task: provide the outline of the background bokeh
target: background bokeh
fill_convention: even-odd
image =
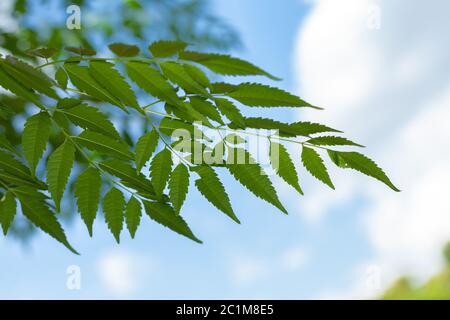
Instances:
[[[6,1],[0,3],[0,46],[17,54],[40,44],[94,46],[101,53],[107,53],[106,43],[117,41],[140,44],[144,49],[149,42],[161,38],[181,38],[203,49],[229,52],[247,59],[285,80],[275,84],[296,93],[315,104],[325,106],[325,111],[301,111],[278,109],[271,114],[284,121],[299,119],[314,120],[345,130],[348,136],[369,147],[364,151],[379,162],[402,191],[398,194],[367,178],[332,170],[337,191],[330,191],[300,169],[300,176],[306,194],[303,198],[274,180],[291,214],[287,217],[242,191],[242,187],[224,176],[224,181],[243,225],[236,225],[220,214],[192,188],[183,212],[193,229],[205,243],[201,245],[194,244],[145,219],[134,241],[124,234],[121,244],[117,245],[99,215],[94,226],[94,237],[90,239],[80,219],[74,216],[71,204],[67,203],[64,224],[69,238],[82,255],[76,257],[48,236],[31,230],[17,220],[14,235],[0,239],[0,298],[148,298],[152,299],[241,298],[297,299],[310,298],[369,298],[381,296],[386,289],[385,298],[427,298],[433,290],[448,294],[449,276],[442,250],[450,235],[450,203],[448,199],[450,172],[450,125],[449,29],[448,15],[450,4],[444,0],[421,2],[378,0],[283,0],[140,1],[141,8],[134,1]],[[66,6],[78,2],[82,9],[82,32],[65,30]],[[71,265],[79,265],[82,276],[82,290],[68,290],[66,269]],[[399,280],[392,286],[393,281],[409,274],[412,280]],[[118,118],[117,122],[125,131],[128,125]]]

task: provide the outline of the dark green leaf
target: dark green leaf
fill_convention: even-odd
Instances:
[[[139,171],[142,169],[150,158],[154,151],[155,151],[158,144],[159,136],[158,132],[155,129],[146,133],[138,139],[137,144],[136,142],[135,156],[136,170]]]
[[[275,171],[284,181],[290,185],[295,189],[301,194],[304,195],[299,183],[298,175],[293,162],[288,152],[285,147],[281,144],[271,141],[270,148],[270,161],[272,166]]]
[[[6,236],[16,214],[16,200],[14,196],[11,192],[7,191],[0,201],[0,224],[2,228],[4,236],[5,235]]]
[[[30,166],[33,176],[35,173],[36,167],[39,161],[43,154],[50,135],[50,131],[51,125],[50,118],[48,114],[43,111],[28,118],[25,124],[22,137],[22,145],[24,154]]]
[[[140,202],[134,197],[132,196],[129,200],[126,207],[125,211],[125,215],[127,227],[132,238],[134,238],[141,219],[141,210],[142,210]]]
[[[316,150],[303,146],[301,157],[303,164],[308,171],[316,178],[324,183],[333,189],[335,188],[330,178],[326,167],[324,164],[322,159]]]
[[[107,193],[104,198],[103,203],[103,210],[108,227],[118,243],[120,243],[120,234],[123,227],[124,214],[125,204],[125,199],[123,193],[119,190],[113,187]]]
[[[89,149],[121,159],[131,160],[133,159],[133,155],[130,151],[128,146],[124,142],[115,140],[107,136],[89,130],[85,130],[78,136],[72,138],[77,141],[76,142]]]
[[[171,152],[166,148],[154,156],[151,162],[150,173],[151,181],[153,186],[155,190],[156,195],[161,196],[165,188],[169,178],[171,170],[172,164],[172,156]]]
[[[189,172],[185,165],[180,163],[172,172],[168,183],[169,189],[169,197],[172,204],[175,212],[179,213],[182,206],[186,198],[188,192],[189,184]]]
[[[139,48],[135,45],[129,45],[122,43],[113,43],[108,46],[110,50],[118,56],[123,57],[133,57],[139,54]]]
[[[92,229],[94,220],[95,220],[99,204],[100,197],[101,179],[100,172],[96,169],[91,167],[85,170],[78,178],[75,184],[74,194],[77,199],[77,203],[78,209],[83,220],[88,230],[90,236],[92,237]]]
[[[174,55],[180,51],[184,50],[187,46],[188,44],[184,42],[180,41],[171,41],[162,40],[154,42],[149,46],[149,51],[156,57],[166,57]]]

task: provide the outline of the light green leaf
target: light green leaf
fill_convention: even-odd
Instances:
[[[92,233],[93,223],[96,217],[100,199],[101,179],[100,173],[97,169],[90,167],[83,172],[78,178],[75,184],[74,194],[77,200],[78,209],[83,220],[88,230],[90,236],[92,237]]]
[[[55,203],[56,210],[60,212],[60,201],[63,195],[73,164],[75,156],[75,148],[71,141],[67,140],[62,144],[58,147],[50,156],[47,163],[47,180],[49,192],[50,192]]]
[[[254,75],[263,75],[268,77],[274,80],[280,80],[280,79],[270,74],[249,62],[223,54],[214,54],[202,53],[190,51],[185,51],[180,53],[179,57],[180,59],[193,61],[202,65],[214,72],[223,75],[239,76]]]
[[[193,79],[203,87],[205,88],[209,88],[211,87],[211,83],[209,79],[205,73],[199,68],[191,64],[183,64],[183,66],[185,70],[189,75],[192,79]]]
[[[315,137],[305,141],[311,144],[320,146],[322,145],[335,146],[339,145],[340,146],[353,146],[364,147],[364,146],[353,142],[347,139],[347,138],[335,136],[322,136],[318,137]]]
[[[221,98],[217,98],[213,101],[215,101],[216,105],[222,114],[224,115],[238,127],[241,128],[245,128],[246,124],[245,123],[244,117],[242,115],[240,111],[233,103],[226,99]]]
[[[25,53],[31,56],[35,56],[40,57],[46,59],[50,58],[56,54],[57,52],[57,50],[53,48],[42,47],[42,48],[27,49]]]
[[[234,133],[232,133],[228,135],[223,139],[228,143],[236,145],[246,143],[246,140],[240,136]]]
[[[167,227],[175,232],[180,234],[198,243],[202,243],[192,232],[189,227],[180,215],[175,212],[172,207],[165,203],[144,201],[144,207],[146,212],[150,217],[152,219],[162,225]]]
[[[161,197],[164,190],[168,181],[170,175],[172,164],[173,164],[171,151],[166,148],[161,151],[155,155],[151,162],[150,173],[151,181],[153,186],[155,190],[156,195]]]
[[[71,251],[76,254],[78,254],[68,241],[64,232],[60,224],[56,218],[55,213],[51,211],[45,201],[46,199],[44,195],[33,188],[21,187],[14,190],[21,204],[22,211],[26,218],[39,228],[66,246]]]
[[[155,129],[146,133],[139,138],[136,144],[135,155],[136,170],[139,171],[142,169],[150,158],[154,151],[155,151],[158,144],[159,136],[158,132]]]
[[[129,45],[122,43],[113,43],[108,46],[111,51],[118,56],[123,57],[133,57],[139,54],[139,48],[135,45]]]
[[[69,52],[75,53],[82,56],[91,56],[96,55],[96,51],[95,51],[91,49],[79,47],[65,47],[64,49]]]
[[[50,118],[48,114],[43,111],[28,118],[25,124],[22,137],[22,145],[24,154],[32,171],[33,175],[35,174],[36,167],[45,150],[47,142],[49,138],[51,125]]]
[[[175,89],[170,85],[158,71],[151,67],[147,64],[139,62],[127,62],[126,65],[126,69],[129,76],[133,82],[134,82],[141,88],[151,95],[155,97],[163,100],[167,102],[176,106],[182,107],[182,104],[176,93]]]
[[[0,224],[2,228],[4,236],[5,235],[6,236],[16,214],[16,200],[14,196],[11,192],[7,191],[0,201]]]
[[[113,64],[103,61],[91,61],[89,69],[90,74],[101,86],[107,90],[110,95],[115,97],[123,103],[123,105],[129,106],[137,110],[138,112],[143,113],[143,111],[138,104],[134,92],[123,76],[115,69]]]
[[[224,124],[220,115],[218,111],[214,105],[208,101],[196,96],[193,96],[189,97],[190,102],[193,108],[208,118],[221,124]]]
[[[89,130],[85,130],[78,136],[72,138],[81,145],[89,149],[121,159],[132,160],[133,156],[125,142],[115,140],[107,136]]]
[[[301,194],[304,195],[299,183],[298,175],[293,162],[287,150],[284,145],[271,141],[270,146],[270,161],[272,166],[275,171],[284,181],[290,185],[295,189]]]
[[[179,213],[182,206],[186,198],[188,192],[189,184],[189,172],[185,165],[180,163],[176,167],[172,172],[168,183],[169,189],[169,197],[172,204],[175,212]]]
[[[119,190],[113,187],[106,194],[103,201],[103,210],[108,227],[118,243],[120,243],[120,234],[123,227],[124,214],[125,204],[125,199],[123,193]]]
[[[125,211],[125,215],[127,227],[129,231],[131,237],[134,238],[141,219],[141,212],[142,208],[140,203],[135,197],[131,196],[127,204]]]
[[[302,162],[305,167],[313,176],[327,185],[334,190],[335,188],[330,178],[326,167],[324,164],[322,159],[316,150],[303,146],[302,152],[301,156]]]
[[[190,169],[196,173],[201,177],[195,181],[196,187],[205,198],[218,209],[224,213],[237,223],[240,223],[232,208],[230,200],[222,183],[219,179],[217,174],[211,167],[204,165],[200,166],[194,167]]]
[[[88,106],[83,104],[80,104],[76,106],[71,108],[58,109],[55,111],[65,114],[70,121],[76,125],[84,129],[88,129],[105,135],[109,136],[114,139],[121,139],[119,134],[112,123],[105,114],[98,110],[97,108]]]
[[[169,80],[178,85],[184,90],[188,93],[197,93],[206,96],[210,96],[208,92],[188,74],[183,66],[175,62],[161,62],[160,66],[164,74]]]
[[[227,94],[230,97],[248,106],[271,107],[279,107],[283,106],[290,107],[307,107],[318,108],[306,102],[298,97],[283,90],[265,85],[254,83],[244,83],[237,86],[235,90]]]
[[[393,190],[398,192],[400,191],[390,180],[381,168],[372,160],[364,155],[357,152],[343,152],[333,151],[329,150],[330,157],[338,166],[346,168],[351,168],[376,179],[384,183]]]
[[[188,44],[184,42],[180,41],[171,41],[161,40],[159,41],[154,42],[149,46],[149,50],[153,55],[155,57],[166,57],[174,55],[180,51],[184,50],[187,46]]]
[[[244,164],[240,164],[234,158],[232,162],[228,160],[226,166],[235,179],[239,182],[255,195],[273,205],[286,214],[288,213],[279,200],[276,192],[270,180],[263,170],[260,165],[251,160],[252,159],[249,153],[244,149],[234,148],[234,154],[239,154],[239,152],[245,155],[246,163]]]

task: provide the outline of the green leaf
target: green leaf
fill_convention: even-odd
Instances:
[[[20,83],[25,87],[29,89],[33,89],[55,99],[58,99],[58,96],[52,88],[53,84],[50,78],[44,74],[44,73],[28,64],[13,57],[7,56],[3,61],[2,66],[10,76]]]
[[[168,118],[169,117],[166,117],[161,120],[159,127],[159,130],[163,133],[169,136],[173,136],[172,135],[175,130],[184,130],[188,132],[191,136],[191,138],[196,137],[202,137],[207,140],[209,139],[207,137],[203,135],[203,132],[191,124],[180,120]]]
[[[288,131],[297,135],[304,136],[308,136],[312,134],[328,132],[342,133],[342,131],[337,130],[321,124],[308,122],[294,122],[296,123],[289,124],[289,126]]]
[[[215,83],[211,83],[211,93],[218,94],[224,94],[229,93],[237,89],[237,85],[221,82],[213,82]]]
[[[299,183],[298,175],[293,162],[286,148],[281,144],[271,141],[270,144],[270,161],[272,166],[275,171],[284,181],[290,185],[295,189],[301,194],[304,195]]]
[[[155,57],[166,57],[174,55],[180,51],[184,50],[187,46],[188,44],[184,42],[180,41],[171,41],[161,40],[159,41],[154,42],[149,46],[149,50],[153,55]]]
[[[134,238],[141,219],[141,210],[142,210],[140,202],[134,197],[132,196],[129,200],[126,207],[125,212],[126,223],[131,237]]]
[[[42,47],[42,48],[29,49],[25,52],[27,55],[40,57],[46,59],[50,58],[56,54],[57,52],[57,50],[53,48]]]
[[[43,194],[32,188],[24,187],[20,187],[14,191],[21,204],[22,211],[26,218],[39,228],[66,246],[71,251],[76,254],[78,254],[67,240],[65,233],[57,219],[54,212],[50,210],[46,202],[45,203],[46,198]]]
[[[113,187],[106,194],[103,201],[103,210],[108,227],[118,243],[120,243],[120,234],[123,227],[124,214],[125,204],[125,199],[123,193],[119,190]]]
[[[65,114],[70,121],[76,125],[84,129],[88,129],[108,136],[114,139],[121,139],[119,134],[112,123],[105,114],[104,114],[96,108],[88,106],[83,104],[78,105],[68,109],[58,109],[55,111]]]
[[[58,67],[58,68],[55,74],[55,79],[60,87],[65,90],[66,88],[67,90],[68,80],[68,76],[63,67]]]
[[[189,172],[185,165],[179,163],[170,175],[169,184],[168,182],[169,190],[169,197],[172,204],[176,213],[179,213],[182,206],[186,198],[188,192],[189,184]]]
[[[223,122],[220,114],[214,105],[208,101],[196,96],[190,96],[189,100],[193,108],[208,118],[221,124],[225,124]]]
[[[46,108],[42,104],[38,95],[37,95],[31,90],[25,87],[18,82],[5,71],[3,67],[5,63],[0,58],[0,84],[4,89],[8,90],[17,96],[24,99],[25,101],[29,101],[33,103],[42,109]]]
[[[353,146],[364,147],[364,146],[353,142],[343,137],[331,136],[320,136],[322,137],[318,137],[312,138],[306,141],[307,142],[311,144],[320,146],[322,145],[335,146],[339,145],[340,146]]]
[[[135,45],[129,45],[122,43],[113,43],[108,46],[111,51],[118,56],[123,57],[133,57],[139,54],[139,48]]]
[[[175,90],[164,78],[158,71],[151,67],[147,64],[139,62],[127,62],[126,65],[126,69],[130,79],[134,82],[141,88],[151,95],[155,97],[163,100],[167,102],[176,106],[182,107],[182,104],[177,95]]]
[[[134,189],[138,191],[154,197],[155,193],[154,189],[150,181],[146,179],[144,175],[136,172],[136,169],[132,167],[129,163],[118,160],[111,160],[107,161],[104,161],[99,164],[100,168],[113,175],[119,178],[128,185]]]
[[[172,155],[170,151],[166,148],[161,151],[155,155],[151,162],[150,173],[151,181],[154,188],[157,196],[162,196],[162,194],[168,181],[170,175],[172,164],[173,164],[172,159]]]
[[[237,223],[240,223],[232,208],[230,200],[222,183],[219,179],[217,174],[211,167],[204,165],[190,168],[195,172],[201,177],[195,181],[195,184],[200,193],[212,204],[218,209],[224,213]]]
[[[329,154],[333,161],[341,167],[354,169],[364,174],[374,178],[384,183],[393,190],[398,192],[400,191],[390,180],[381,168],[372,160],[364,155],[357,152],[346,152],[331,151]]]
[[[63,195],[73,164],[75,156],[75,148],[71,141],[67,140],[62,144],[58,147],[50,156],[47,163],[47,180],[49,192],[50,192],[55,203],[56,210],[60,212],[60,201]]]
[[[248,106],[271,107],[279,107],[283,106],[290,107],[307,107],[318,108],[311,105],[298,97],[283,90],[265,85],[254,83],[244,83],[237,86],[235,90],[227,94],[230,97]]]
[[[210,96],[208,92],[188,74],[183,66],[177,63],[173,62],[161,62],[160,66],[164,74],[169,80],[178,85],[184,90],[188,93],[197,93],[206,96]]]
[[[316,150],[303,146],[301,156],[302,162],[305,167],[313,176],[327,185],[334,190],[335,188],[330,178],[326,167],[324,164],[322,159]]]
[[[0,224],[2,228],[4,236],[5,235],[6,236],[8,232],[9,228],[13,221],[16,214],[16,200],[14,196],[11,192],[7,191],[0,201]]]
[[[28,118],[25,124],[22,137],[22,145],[24,154],[30,166],[32,174],[35,175],[36,167],[45,150],[46,146],[48,140],[50,135],[51,123],[50,118],[48,114],[43,111]]]
[[[162,225],[167,227],[175,232],[180,234],[198,243],[202,243],[192,232],[189,227],[180,215],[175,212],[172,207],[165,203],[144,201],[144,207],[146,212],[150,217],[152,219]]]
[[[91,56],[96,55],[96,51],[95,51],[91,49],[79,47],[65,47],[64,49],[67,51],[78,54],[82,56]]]
[[[101,179],[100,173],[97,169],[90,167],[83,172],[78,178],[75,184],[74,194],[77,200],[78,209],[83,220],[88,230],[90,236],[92,237],[92,233],[93,223],[96,217],[100,199]]]
[[[159,136],[158,132],[155,129],[146,133],[139,138],[136,144],[135,155],[136,170],[139,171],[142,169],[150,158],[154,151],[155,151],[158,144]]]
[[[0,150],[0,173],[3,177],[7,177],[7,181],[14,184],[19,186],[24,184],[38,188],[44,189],[46,187],[43,183],[32,177],[29,169],[19,161],[10,154]]]
[[[215,101],[216,105],[222,114],[224,115],[237,126],[240,128],[245,128],[246,124],[244,118],[239,110],[233,103],[226,99],[220,98],[216,98]]]
[[[128,146],[124,142],[115,140],[107,136],[89,130],[85,130],[78,136],[72,138],[81,145],[89,149],[121,159],[131,160],[133,159],[133,155],[130,151]]]
[[[110,95],[115,97],[123,103],[123,105],[129,106],[137,110],[138,112],[143,113],[136,99],[134,92],[123,76],[115,69],[113,64],[103,61],[91,61],[89,69],[90,75],[104,88],[108,91]]]
[[[232,133],[228,135],[223,139],[228,143],[236,145],[246,143],[246,140],[240,136],[234,133]]]
[[[220,54],[212,54],[202,53],[190,51],[185,51],[180,53],[179,57],[180,59],[193,61],[202,65],[214,72],[223,75],[239,76],[256,75],[263,75],[268,77],[274,80],[281,80],[247,61],[232,57],[228,55]]]
[[[273,205],[286,214],[288,213],[279,200],[276,192],[270,180],[263,170],[260,165],[251,160],[249,153],[244,149],[240,149],[240,150],[245,156],[246,160],[246,164],[239,164],[234,158],[231,164],[228,160],[226,166],[235,179],[255,195]],[[234,148],[235,154],[240,153],[238,148]]]
[[[205,88],[209,88],[211,87],[211,83],[209,79],[205,73],[199,68],[191,64],[183,64],[183,66],[188,75],[203,87]]]
[[[91,75],[88,67],[84,66],[79,66],[74,63],[66,63],[64,66],[65,69],[70,78],[71,82],[81,91],[89,95],[93,98],[102,101],[115,105],[126,111],[123,105],[118,99],[113,96],[96,81]]]
[[[17,152],[14,148],[10,141],[7,139],[5,135],[1,134],[0,135],[0,148],[4,149],[13,153],[17,153]]]

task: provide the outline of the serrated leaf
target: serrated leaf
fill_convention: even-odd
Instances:
[[[45,200],[45,196],[36,190],[31,188],[23,188],[21,187],[14,190],[20,202],[22,211],[26,218],[36,226],[66,246],[71,251],[76,254],[78,254],[74,248],[70,244],[67,240],[65,233],[60,224],[56,218],[55,213],[50,210]]]
[[[165,203],[144,201],[144,207],[146,212],[150,217],[152,219],[162,225],[167,227],[175,232],[180,234],[198,243],[202,243],[192,232],[189,227],[180,215],[175,212],[172,207]]]
[[[175,62],[161,62],[160,65],[164,75],[171,81],[179,86],[188,93],[197,93],[206,96],[210,96],[208,92],[188,74],[183,66]]]
[[[337,130],[322,124],[307,122],[297,122],[289,124],[289,126],[288,131],[296,135],[304,136],[308,136],[312,134],[322,133],[329,132],[342,133],[342,131]]]
[[[263,75],[268,77],[274,80],[281,80],[258,67],[244,60],[232,57],[228,55],[220,54],[214,54],[202,53],[190,51],[185,51],[180,53],[179,57],[180,59],[193,61],[202,65],[214,72],[223,75],[239,76],[254,75]]]
[[[0,175],[5,178],[9,182],[19,186],[22,185],[27,185],[42,189],[46,188],[46,185],[35,178],[32,177],[29,169],[23,164],[15,158],[10,154],[0,150]]]
[[[106,222],[111,232],[114,236],[117,242],[120,243],[120,234],[123,227],[124,214],[125,204],[125,199],[123,193],[119,190],[113,187],[106,194],[103,201],[103,210]]]
[[[231,164],[228,160],[226,166],[235,179],[255,195],[273,205],[287,215],[287,211],[283,206],[279,200],[276,192],[268,176],[265,174],[260,165],[251,161],[251,157],[247,151],[243,149],[240,149],[245,156],[246,160],[246,164],[240,164],[235,159]],[[238,148],[235,148],[235,154],[239,153]]]
[[[134,238],[141,219],[141,210],[142,210],[140,202],[134,197],[132,196],[129,200],[126,207],[125,212],[125,216],[127,227],[129,231],[131,237]]]
[[[374,178],[384,183],[393,190],[398,192],[400,191],[390,180],[381,168],[372,160],[364,155],[357,152],[344,152],[332,151],[331,155],[334,157],[331,159],[341,167],[346,168],[350,168],[358,171],[364,174]]]
[[[115,69],[113,64],[103,61],[91,61],[90,64],[89,71],[92,77],[104,88],[108,91],[110,95],[115,97],[123,103],[123,105],[129,106],[137,110],[138,112],[143,113],[136,99],[134,92],[131,87],[122,75]]]
[[[7,56],[3,61],[2,65],[4,69],[10,76],[20,83],[25,87],[29,89],[33,89],[46,95],[54,99],[58,99],[58,96],[52,88],[53,84],[49,77],[39,70],[36,69],[30,65],[11,56]]]
[[[191,64],[183,64],[183,66],[185,70],[189,75],[189,76],[202,86],[205,88],[209,88],[211,87],[211,83],[209,79],[205,73],[199,68]]]
[[[185,165],[180,163],[172,172],[168,183],[169,189],[169,197],[172,204],[175,212],[179,213],[182,206],[186,198],[188,192],[189,184],[189,172]]]
[[[201,177],[195,181],[195,184],[200,193],[212,204],[218,209],[224,213],[237,223],[240,223],[232,208],[230,200],[222,183],[219,179],[217,174],[212,168],[208,166],[203,165],[201,166],[194,167],[190,169],[194,171]]]
[[[151,67],[147,64],[139,62],[127,62],[126,65],[126,69],[129,76],[131,80],[148,93],[155,97],[163,100],[167,102],[176,106],[182,107],[182,104],[176,93],[175,89],[170,85],[158,71]]]
[[[122,43],[113,43],[108,46],[111,51],[118,56],[123,57],[133,57],[139,54],[139,48],[135,45],[130,45]]]
[[[108,136],[114,139],[121,139],[119,134],[112,123],[108,118],[108,117],[95,107],[91,107],[83,104],[79,104],[71,108],[57,109],[57,113],[59,112],[65,114],[70,121],[76,125],[84,129],[88,129]]]
[[[6,137],[5,135],[1,134],[0,135],[0,148],[7,150],[13,153],[17,153],[17,152],[14,148],[14,147],[11,143]]]
[[[101,179],[100,173],[97,169],[90,167],[83,172],[78,178],[75,184],[74,194],[77,200],[78,209],[83,220],[88,230],[90,236],[92,237],[92,229],[94,220],[95,220],[99,204],[100,197]]]
[[[270,161],[272,166],[275,171],[284,181],[290,185],[295,189],[301,194],[303,195],[303,192],[299,184],[299,180],[298,175],[293,162],[286,148],[281,144],[271,141],[270,146]]]
[[[46,59],[50,58],[56,54],[57,50],[53,48],[41,47],[43,48],[28,49],[25,53],[31,56],[35,56],[40,57]]]
[[[240,136],[234,133],[230,133],[232,134],[229,134],[223,139],[227,142],[236,145],[246,143],[246,140]]]
[[[47,163],[47,180],[49,192],[50,192],[55,203],[56,210],[60,212],[60,201],[63,195],[73,164],[75,156],[75,148],[71,141],[67,140],[62,144],[58,147],[50,156]]]
[[[84,66],[79,66],[74,63],[66,63],[64,67],[72,83],[81,91],[89,95],[93,98],[102,101],[110,103],[117,106],[123,110],[126,111],[123,105],[118,99],[113,96],[96,81],[91,75],[88,67]]]
[[[25,123],[22,138],[22,144],[24,155],[27,160],[31,170],[32,174],[35,175],[36,167],[39,161],[43,154],[50,135],[50,131],[51,125],[50,118],[48,114],[44,112],[39,113],[34,115],[27,119]]]
[[[174,55],[179,52],[183,50],[187,47],[188,44],[184,42],[180,41],[171,41],[161,40],[159,41],[154,42],[149,46],[149,50],[153,55],[155,57],[166,57]]]
[[[151,162],[150,171],[150,175],[152,184],[155,191],[156,195],[161,197],[164,190],[168,181],[170,175],[172,164],[173,164],[171,151],[166,148],[161,151],[155,155]]]
[[[214,105],[208,101],[196,96],[190,96],[189,100],[193,108],[208,118],[221,124],[224,124],[220,115],[220,114]]]
[[[222,114],[224,115],[238,127],[241,128],[245,128],[246,124],[245,123],[244,117],[242,115],[240,111],[233,103],[226,99],[221,98],[217,98],[213,101],[215,101],[216,105]]]
[[[322,146],[320,145],[337,146],[353,146],[364,147],[364,146],[353,142],[348,139],[343,137],[333,136],[321,136],[319,137],[315,137],[308,140],[305,142],[315,145]]]
[[[16,200],[14,196],[11,192],[7,191],[0,201],[0,224],[2,228],[4,236],[5,235],[6,236],[16,214]]]
[[[60,87],[65,90],[66,89],[67,89],[68,80],[68,76],[64,69],[65,68],[59,67],[56,72],[55,75],[55,79]]]
[[[191,136],[191,138],[194,137],[202,137],[207,140],[211,140],[209,138],[203,135],[203,132],[196,127],[190,123],[185,122],[180,120],[168,118],[169,117],[166,117],[161,120],[159,127],[159,130],[163,133],[169,136],[172,136],[175,130],[184,130],[188,132]]]
[[[322,159],[315,149],[303,146],[301,156],[302,162],[305,167],[313,176],[327,185],[334,190],[335,188],[330,178],[326,167],[324,164]]]
[[[96,51],[95,51],[91,49],[79,47],[65,47],[64,49],[67,51],[78,54],[84,56],[91,56],[96,55]]]
[[[144,193],[148,195],[155,195],[154,189],[150,181],[146,179],[144,175],[136,172],[136,169],[132,167],[129,163],[123,161],[117,160],[110,160],[99,163],[100,168],[109,173],[119,178],[128,185],[140,192]]]
[[[155,129],[146,133],[139,138],[136,144],[135,155],[136,170],[139,171],[143,168],[153,153],[156,149],[159,139],[159,134]]]
[[[229,93],[237,89],[237,85],[221,82],[213,82],[215,83],[211,83],[211,93],[218,94],[224,94]]]
[[[109,137],[99,133],[88,130],[85,130],[78,136],[73,137],[74,140],[81,145],[89,149],[121,159],[131,160],[133,159],[133,155],[130,151],[128,146],[124,142],[115,140]]]
[[[289,93],[283,90],[265,85],[254,83],[244,83],[237,86],[234,90],[226,95],[248,106],[263,107],[307,107],[318,108],[314,106],[296,96]]]

